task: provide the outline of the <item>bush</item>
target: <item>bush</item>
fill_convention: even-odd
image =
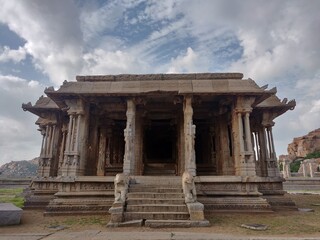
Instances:
[[[301,163],[302,160],[296,160],[298,161],[293,161],[290,165],[290,171],[293,172],[298,172],[300,167]]]
[[[303,159],[305,159],[320,158],[320,151],[315,151],[315,152],[307,154],[305,158]]]

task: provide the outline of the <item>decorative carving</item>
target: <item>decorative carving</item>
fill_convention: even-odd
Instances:
[[[192,203],[196,202],[197,198],[196,189],[194,181],[194,177],[192,176],[190,172],[186,171],[185,171],[182,176],[182,182],[183,192],[185,196],[185,203]]]
[[[114,191],[115,196],[115,200],[114,203],[123,203],[125,202],[126,196],[128,189],[129,180],[128,175],[127,175],[123,173],[118,173],[115,178],[114,181],[115,193]]]

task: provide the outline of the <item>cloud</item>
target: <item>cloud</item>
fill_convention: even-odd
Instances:
[[[287,113],[276,120],[275,135],[279,136],[280,153],[286,148],[285,143],[291,141],[291,137],[301,135],[315,127],[319,127],[314,119],[319,119],[319,107],[320,53],[319,49],[320,35],[319,28],[320,16],[318,12],[320,4],[317,0],[302,1],[252,0],[240,1],[208,0],[194,1],[190,0],[138,1],[127,0],[95,1],[86,2],[66,0],[62,2],[43,0],[19,1],[10,1],[0,0],[0,22],[8,25],[10,29],[27,41],[17,49],[4,48],[0,50],[0,61],[12,64],[31,57],[35,67],[50,77],[51,81],[57,86],[65,79],[73,80],[75,74],[108,74],[131,73],[220,71],[239,71],[263,85],[267,83],[278,88],[278,96],[297,99],[297,106],[295,110]],[[1,76],[12,79],[1,86],[1,93],[14,102],[11,95],[15,85],[18,94],[31,92],[35,89],[40,89],[42,85],[35,81],[28,81],[10,76]],[[4,111],[10,115],[0,115],[7,123],[11,118],[14,123],[15,116],[10,107]],[[35,99],[30,95],[27,101]],[[3,100],[0,106],[5,107]]]
[[[31,159],[39,155],[39,149],[41,142],[41,136],[37,130],[37,126],[34,124],[37,118],[35,115],[22,111],[21,104],[31,101],[34,103],[43,92],[44,87],[38,81],[30,81],[10,75],[0,75],[0,149],[1,155],[0,160],[0,164],[14,160]]]
[[[19,49],[11,49],[7,46],[4,46],[2,49],[0,46],[0,62],[3,62],[12,61],[16,63],[17,63],[25,59],[26,57],[26,50],[22,47],[17,48]]]
[[[106,51],[102,49],[96,49],[90,53],[85,54],[83,58],[84,58],[85,66],[83,72],[89,74],[110,74],[133,73],[144,73],[148,68],[148,64],[140,59],[135,57],[134,55],[128,52],[120,51],[121,50],[115,51]]]
[[[87,42],[92,41],[90,40],[96,41],[98,37],[102,36],[105,31],[112,30],[117,26],[122,16],[125,9],[120,2],[111,1],[102,6],[95,6],[94,2],[90,4],[86,4],[82,9],[80,17],[81,27],[83,32],[84,40]]]
[[[32,1],[0,1],[1,6],[0,13],[1,16],[0,21],[8,25],[10,29],[26,40],[25,49],[33,58],[35,66],[48,75],[54,84],[58,85],[65,79],[74,79],[74,76],[82,69],[82,55],[83,39],[79,21],[79,15],[76,7],[72,0],[63,1],[63,3],[55,1],[48,1],[34,0]]]
[[[188,47],[186,53],[178,56],[175,58],[171,59],[171,62],[168,71],[168,73],[172,73],[191,72],[198,72],[202,67],[199,61],[199,55],[195,52],[194,52],[192,48]]]

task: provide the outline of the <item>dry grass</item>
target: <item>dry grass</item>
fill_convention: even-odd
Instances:
[[[311,236],[316,235],[320,236],[320,206],[314,206],[313,204],[320,204],[320,195],[294,194],[290,196],[295,202],[299,208],[311,208],[315,210],[314,212],[283,211],[267,214],[252,213],[242,214],[227,214],[221,213],[212,215],[208,217],[214,229],[216,227],[217,232],[221,233],[225,232],[234,234],[247,235],[273,235],[304,236],[309,235]],[[252,224],[254,223],[267,225],[270,227],[265,231],[254,231],[246,229],[240,227],[242,223]]]

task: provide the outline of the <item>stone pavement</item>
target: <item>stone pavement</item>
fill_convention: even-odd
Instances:
[[[226,239],[235,240],[269,240],[273,239],[278,240],[285,240],[289,239],[296,240],[300,239],[305,240],[313,240],[318,239],[320,240],[320,236],[318,237],[269,237],[239,236],[234,236],[225,234],[203,233],[177,232],[133,232],[109,232],[93,230],[89,230],[87,231],[71,232],[67,232],[61,231],[53,233],[36,233],[14,234],[0,234],[0,240],[67,240],[192,240],[213,240],[211,239],[220,240],[228,240]]]

